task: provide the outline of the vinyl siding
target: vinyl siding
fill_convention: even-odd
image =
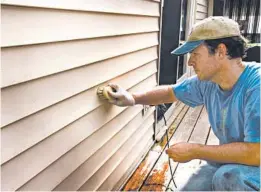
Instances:
[[[127,176],[139,161],[153,141],[152,139],[155,107],[151,107],[144,115],[142,106],[138,105],[133,107],[116,107],[98,99],[95,92],[99,86],[103,86],[112,81],[133,92],[154,88],[157,84],[157,80],[160,10],[160,2],[135,0],[124,1],[91,0],[87,2],[82,0],[71,1],[67,0],[50,1],[16,0],[2,0],[1,10],[2,54],[1,61],[2,65],[1,132],[2,145],[1,166],[1,178],[2,190],[109,190],[117,190],[126,180]]]
[[[208,0],[195,0],[197,1],[196,6],[196,14],[195,21],[198,22],[198,21],[203,20],[203,19],[208,17]]]

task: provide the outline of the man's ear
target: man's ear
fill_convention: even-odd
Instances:
[[[227,54],[227,49],[225,44],[221,43],[222,44],[219,44],[217,48],[217,52],[216,52],[219,59],[221,59],[221,60],[225,58]]]

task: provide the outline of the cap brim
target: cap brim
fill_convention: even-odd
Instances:
[[[186,42],[182,45],[177,48],[171,52],[171,54],[180,55],[182,55],[192,51],[200,45],[205,40],[197,40],[199,41],[194,41]]]

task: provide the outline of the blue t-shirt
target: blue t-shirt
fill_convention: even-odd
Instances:
[[[177,99],[190,106],[193,107],[201,105],[205,105],[207,110],[211,126],[215,134],[220,141],[220,144],[235,142],[260,142],[260,85],[261,67],[260,63],[244,63],[246,67],[236,83],[231,90],[227,91],[220,89],[219,85],[210,81],[201,81],[195,76],[191,77],[180,83],[173,86],[174,93]]]

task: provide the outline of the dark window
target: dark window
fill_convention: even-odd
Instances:
[[[180,32],[180,41],[181,43],[185,41],[186,26],[187,12],[187,0],[182,0],[181,15]],[[177,78],[178,80],[186,71],[186,63],[184,63],[184,56],[179,56],[178,59],[178,68],[177,73],[178,71]]]

